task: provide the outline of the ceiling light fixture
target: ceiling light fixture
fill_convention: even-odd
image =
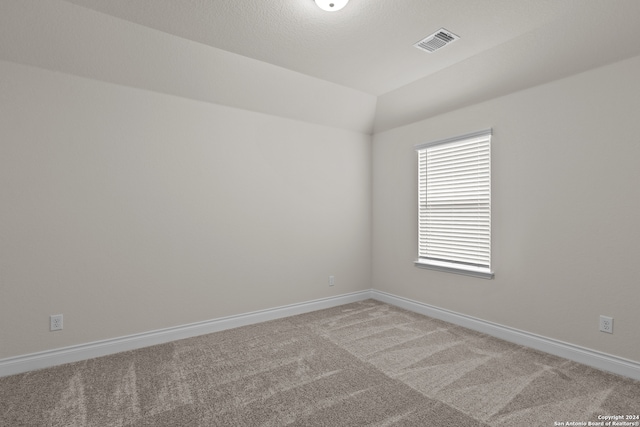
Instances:
[[[349,0],[314,0],[317,5],[317,6],[326,11],[337,11],[341,9],[347,4]]]

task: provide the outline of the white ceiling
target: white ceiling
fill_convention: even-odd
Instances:
[[[66,1],[167,33],[322,79],[378,96],[447,69],[465,68],[465,61],[474,57],[483,70],[482,56],[492,62],[496,60],[491,51],[510,42],[510,49],[501,49],[502,61],[522,49],[527,49],[528,39],[522,36],[535,31],[550,31],[570,34],[572,43],[584,36],[587,41],[596,33],[614,50],[621,53],[615,59],[640,52],[640,0],[352,0],[339,12],[324,12],[309,0],[68,0]],[[415,48],[412,44],[443,27],[462,37],[459,41],[430,55]],[[548,67],[561,66],[551,52],[564,44],[559,38],[531,53],[540,61],[545,61],[547,50],[554,63],[548,63]],[[567,57],[573,68],[580,68],[583,60],[585,69],[599,64],[593,59],[604,52],[593,51],[585,58]],[[616,32],[629,33],[634,37],[615,40]],[[528,86],[527,75],[523,75],[521,85]],[[508,74],[509,70],[491,70]],[[521,37],[524,43],[515,43]]]
[[[352,0],[339,12],[324,12],[310,0],[0,0],[0,60],[130,87],[369,134],[377,133],[635,56],[640,54],[640,0]],[[460,40],[432,54],[414,48],[413,44],[443,27],[461,36]]]

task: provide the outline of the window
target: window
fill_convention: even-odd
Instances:
[[[418,156],[418,259],[415,266],[487,278],[493,278],[491,267],[491,159],[490,144],[492,132],[491,129],[453,138],[416,145]]]

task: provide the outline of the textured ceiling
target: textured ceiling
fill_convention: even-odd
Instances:
[[[555,23],[562,25],[578,10],[583,10],[592,0],[373,0],[352,0],[342,11],[329,13],[319,9],[312,0],[107,0],[68,0],[69,2],[168,33],[376,95],[383,94],[483,53],[535,29]],[[434,54],[423,53],[411,45],[442,27],[461,36],[461,40]],[[605,0],[614,3],[622,0]]]
[[[325,12],[308,0],[0,0],[0,60],[35,66],[113,83],[373,134],[640,54],[640,0],[352,0],[339,12]],[[443,27],[460,36],[460,40],[432,54],[414,48],[413,44]]]

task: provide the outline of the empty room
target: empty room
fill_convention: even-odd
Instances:
[[[640,0],[0,0],[0,426],[640,426]]]

